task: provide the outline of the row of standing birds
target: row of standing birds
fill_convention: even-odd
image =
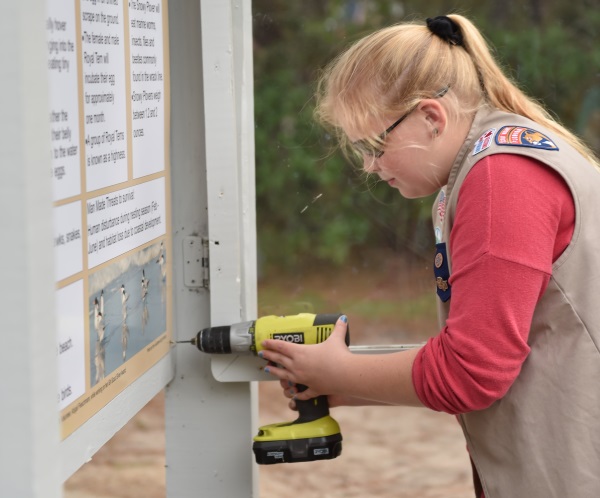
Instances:
[[[99,299],[95,297],[94,304],[94,324],[97,338],[96,345],[95,359],[96,373],[95,377],[96,383],[104,378],[105,374],[105,357],[106,345],[112,334],[106,334],[106,324],[104,306],[104,290],[102,290]],[[129,295],[123,283],[119,289],[121,297],[122,320],[114,329],[113,333],[121,326],[122,359],[126,360],[129,335],[129,328],[127,324],[128,307]],[[144,334],[145,328],[148,322],[149,314],[147,303],[147,298],[149,291],[150,280],[146,277],[145,270],[142,268],[140,300],[132,309],[136,309],[140,304],[143,306],[142,313],[142,334]],[[160,265],[161,281],[163,290],[166,279],[166,266],[161,242],[161,249],[159,257],[156,263]]]

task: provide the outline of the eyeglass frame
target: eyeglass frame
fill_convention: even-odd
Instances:
[[[351,145],[360,155],[364,155],[376,158],[380,158],[385,152],[383,149],[377,148],[370,142],[365,139],[354,141]],[[378,135],[377,140],[383,143],[388,134],[392,131],[399,125],[417,108],[419,104],[417,104],[403,115],[390,126],[385,131]],[[433,98],[442,98],[449,90],[451,85],[447,85],[436,93]]]

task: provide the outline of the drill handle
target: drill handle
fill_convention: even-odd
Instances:
[[[306,400],[296,400],[296,406],[298,410],[299,416],[295,423],[303,423],[313,421],[326,416],[329,415],[329,410],[328,399],[326,395],[320,395],[320,396]],[[305,385],[299,384],[297,386],[298,392],[302,392],[308,388]]]

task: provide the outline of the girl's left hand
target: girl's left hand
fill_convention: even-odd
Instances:
[[[259,356],[278,366],[268,365],[264,370],[283,381],[306,385],[308,389],[295,395],[295,399],[304,400],[325,394],[337,394],[343,380],[341,373],[343,363],[352,356],[345,342],[347,327],[347,319],[344,314],[338,320],[329,338],[322,343],[314,345],[301,345],[273,339],[263,341],[262,345],[264,349],[259,352]]]

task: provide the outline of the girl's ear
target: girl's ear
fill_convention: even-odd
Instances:
[[[431,133],[434,138],[438,135],[442,135],[448,123],[448,117],[445,109],[437,99],[424,99],[419,105],[419,110],[425,114],[425,118],[430,128]]]

